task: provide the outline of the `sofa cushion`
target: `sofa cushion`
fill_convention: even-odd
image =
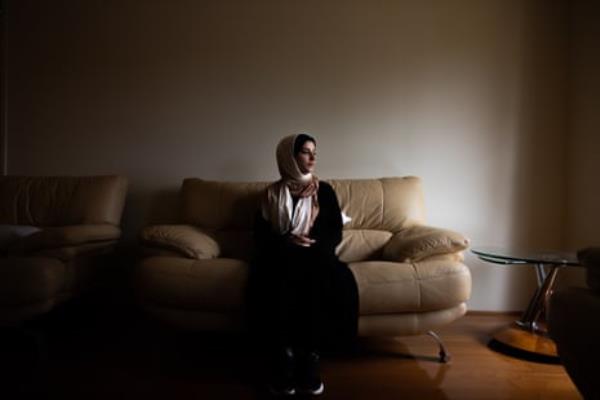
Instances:
[[[48,227],[38,231],[28,236],[22,240],[22,247],[26,250],[33,250],[82,245],[112,241],[117,239],[121,236],[121,231],[119,227],[109,224],[94,224],[92,225],[76,225],[53,227]]]
[[[360,305],[359,314],[364,315],[433,311],[456,306],[467,300],[469,295],[471,282],[468,270],[462,263],[443,260],[411,264],[377,261],[358,262],[348,264],[357,281]],[[244,295],[248,274],[248,263],[238,260],[221,258],[206,260],[193,260],[177,257],[159,257],[149,257],[142,261],[136,278],[140,296],[145,304],[176,309],[201,310],[208,312],[238,312],[244,310]]]
[[[0,253],[4,253],[16,242],[28,236],[41,230],[39,227],[27,225],[18,225],[0,224]]]
[[[76,177],[72,176],[54,177],[46,177],[2,176],[0,180],[0,223],[42,226],[57,226],[87,224],[104,224],[119,225],[127,188],[127,179],[121,176],[92,176]]]
[[[412,312],[434,311],[455,306],[467,300],[470,294],[471,280],[469,271],[463,264],[442,259],[413,263],[401,263],[381,261],[371,261],[350,263],[349,266],[355,277],[358,287],[360,307],[360,315],[382,314]]]
[[[254,233],[250,230],[223,230],[214,232],[216,240],[220,243],[221,249],[221,256],[227,258],[241,259],[247,261],[251,260],[255,252]]]
[[[37,257],[55,258],[65,262],[71,261],[78,257],[99,255],[104,254],[112,250],[117,241],[102,241],[104,242],[89,243],[73,246],[56,247],[37,250],[27,254],[28,256]]]
[[[419,261],[435,255],[452,253],[461,251],[467,249],[470,242],[461,234],[450,230],[421,225],[415,225],[397,232],[386,245],[383,251],[383,258],[386,260],[404,262]]]
[[[369,230],[359,230],[349,229],[342,231],[343,239],[336,249],[337,254],[343,262],[351,262],[365,260],[381,259],[384,247],[392,235],[389,231]],[[222,230],[211,233],[219,244],[222,257],[243,259],[247,261],[251,260],[255,250],[254,238],[252,230]]]
[[[210,230],[235,229],[252,229],[255,215],[258,209],[261,195],[268,183],[254,183],[210,181],[193,178],[186,178],[183,183],[181,190],[181,214],[183,222]]]
[[[171,250],[177,251],[190,258],[197,259],[206,259],[218,257],[220,250],[218,243],[206,233],[196,227],[189,225],[155,225],[143,229],[140,235],[141,240],[148,245],[153,245]]]
[[[423,196],[420,179],[416,177],[339,180],[328,180],[336,192],[342,210],[351,219],[343,229],[359,229],[384,230],[396,232],[412,224],[425,223]],[[230,182],[210,181],[193,178],[186,178],[183,183],[181,191],[181,213],[183,222],[209,230],[248,230],[252,228],[256,212],[259,206],[261,196],[268,183],[264,182]]]
[[[359,230],[349,229],[343,231],[343,235],[342,242],[336,247],[336,252],[342,262],[354,262],[359,261],[381,259],[384,246],[389,240],[392,235],[389,231],[359,229]]]
[[[425,213],[423,195],[420,178],[416,177],[396,177],[394,178],[365,179],[333,180],[329,181],[334,189],[343,212],[352,219],[349,223],[345,225],[343,229],[357,229],[386,230],[392,232],[396,232],[412,224],[425,223]]]
[[[196,310],[213,311],[238,311],[243,309],[244,299],[244,293],[248,276],[248,264],[240,260],[223,258],[194,260],[177,257],[151,257],[142,261],[136,277],[137,286],[141,298],[145,303],[157,306]]]

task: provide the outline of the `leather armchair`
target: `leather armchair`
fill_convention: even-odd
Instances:
[[[121,235],[119,225],[127,189],[127,179],[118,176],[72,177],[31,177],[5,176],[0,178],[0,228],[2,240],[0,246],[0,325],[16,324],[50,310],[58,304],[87,289],[92,285],[97,269],[101,267],[97,257],[111,250]]]
[[[588,248],[579,252],[578,257],[581,263],[585,268],[587,287],[570,287],[555,291],[550,298],[548,317],[549,332],[552,339],[556,342],[558,353],[567,372],[585,399],[600,399],[600,383],[597,378],[597,363],[600,358],[600,346],[597,341],[600,336],[600,322],[597,317],[600,313],[600,248]]]

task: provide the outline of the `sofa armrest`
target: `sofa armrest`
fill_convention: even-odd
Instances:
[[[394,234],[385,246],[383,250],[383,256],[385,260],[404,262],[413,262],[422,260],[429,257],[444,254],[450,254],[462,251],[468,248],[469,240],[460,233],[445,229],[421,225],[413,225]]]
[[[78,257],[94,256],[107,253],[113,250],[118,241],[114,240],[112,241],[107,241],[87,243],[74,246],[69,246],[50,248],[41,249],[28,253],[27,256],[38,257],[46,257],[55,258],[66,262]]]
[[[207,259],[219,257],[220,252],[220,248],[217,242],[211,237],[200,229],[190,225],[157,225],[144,228],[140,235],[140,239],[145,246],[164,248],[170,250],[174,250],[192,259]]]
[[[27,253],[44,249],[48,249],[64,247],[70,247],[93,243],[111,241],[117,240],[121,236],[121,231],[119,227],[109,224],[99,224],[95,225],[75,225],[45,228],[26,237],[16,243],[12,250]]]

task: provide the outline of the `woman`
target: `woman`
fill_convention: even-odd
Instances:
[[[319,374],[319,352],[326,342],[347,342],[356,335],[357,295],[356,284],[349,268],[338,260],[334,250],[342,239],[342,216],[335,192],[329,184],[321,181],[313,174],[316,163],[316,139],[304,133],[283,138],[277,148],[276,155],[281,178],[266,189],[255,225],[257,252],[250,283],[254,320],[269,350],[272,372],[271,390],[276,394],[293,394],[297,391],[304,394],[318,395],[324,391],[324,385]]]

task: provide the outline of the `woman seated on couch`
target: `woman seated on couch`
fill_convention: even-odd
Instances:
[[[281,179],[268,186],[255,222],[255,234],[257,253],[250,280],[251,312],[253,324],[258,330],[270,357],[272,372],[270,389],[275,394],[291,395],[297,393],[317,395],[323,392],[324,386],[319,373],[319,352],[326,343],[350,342],[356,336],[358,304],[356,284],[350,269],[336,257],[335,249],[342,239],[342,216],[335,192],[329,184],[318,179],[313,173],[316,162],[316,140],[305,133],[284,137],[277,147],[276,156]]]

